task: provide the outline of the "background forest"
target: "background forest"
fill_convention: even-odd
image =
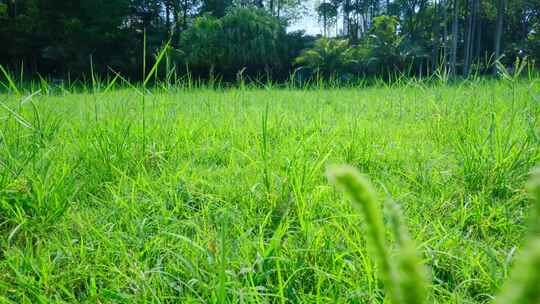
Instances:
[[[234,79],[239,71],[247,75],[267,77],[278,80],[290,76],[294,71],[303,70],[302,74],[339,75],[340,79],[358,75],[387,75],[389,71],[421,76],[437,71],[467,76],[471,73],[491,73],[497,57],[510,66],[516,57],[528,56],[538,62],[540,57],[540,0],[325,0],[315,3],[298,0],[88,0],[71,1],[51,0],[0,0],[0,64],[20,73],[46,75],[55,78],[81,78],[90,73],[90,65],[103,76],[114,70],[135,79],[141,79],[145,39],[147,63],[151,64],[159,51],[170,41],[167,63],[174,67],[177,74],[191,73],[202,78],[218,75],[226,79]],[[318,15],[323,34],[316,37],[307,35],[302,31],[287,31],[288,25],[306,14]]]

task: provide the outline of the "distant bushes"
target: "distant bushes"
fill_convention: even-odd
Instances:
[[[366,36],[361,39],[357,44],[353,44],[345,39],[335,39],[321,38],[315,42],[314,46],[302,52],[295,62],[299,65],[308,69],[311,73],[318,74],[324,77],[329,77],[335,75],[343,75],[374,74],[378,75],[391,73],[395,70],[401,70],[412,59],[407,57],[402,37],[397,34],[398,22],[397,18],[388,16],[380,16],[375,19],[372,27]]]
[[[250,75],[271,75],[274,79],[277,74],[287,77],[293,66],[303,69],[310,76],[318,75],[323,77],[338,76],[345,78],[365,74],[387,74],[404,67],[407,61],[403,48],[402,39],[397,33],[398,21],[396,17],[382,16],[375,18],[373,26],[367,35],[356,44],[352,44],[346,39],[320,38],[306,48],[309,42],[301,33],[286,33],[285,24],[263,10],[250,8],[238,8],[231,11],[221,18],[205,15],[195,19],[194,25],[181,34],[179,46],[175,53],[176,64],[184,65],[191,71],[203,77],[215,73],[230,78],[240,71]]]
[[[184,65],[196,73],[203,74],[215,72],[229,77],[241,71],[251,75],[261,75],[283,73],[290,67],[291,57],[296,55],[294,48],[304,44],[295,41],[303,39],[301,35],[287,34],[285,30],[285,25],[277,18],[270,15],[263,10],[254,8],[238,8],[232,10],[220,19],[209,15],[204,15],[195,19],[193,26],[182,33],[180,37],[179,49],[177,50],[175,59],[177,63]]]
[[[321,38],[316,41],[313,47],[306,50],[295,60],[297,64],[304,67],[313,73],[319,73],[327,77],[337,73],[350,72],[355,62],[355,49],[350,47],[348,41],[335,39]]]

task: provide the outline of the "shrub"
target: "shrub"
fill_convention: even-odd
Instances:
[[[0,18],[5,18],[7,15],[7,5],[2,3],[0,3]]]
[[[326,78],[331,75],[353,73],[358,74],[362,73],[385,74],[396,68],[402,69],[405,59],[402,53],[402,37],[398,35],[397,29],[399,25],[397,18],[388,16],[375,17],[372,27],[366,36],[355,46],[349,45],[349,40],[344,40],[324,38],[318,39],[313,47],[304,51],[300,56],[296,58],[296,63],[308,69],[314,73],[319,73]]]
[[[211,69],[211,68],[223,60],[223,52],[221,48],[220,38],[220,34],[222,30],[222,24],[220,20],[209,15],[205,15],[196,19],[193,26],[182,33],[180,41],[181,51],[184,56],[182,59],[185,63],[195,68]]]
[[[389,16],[379,16],[374,19],[372,27],[367,35],[356,48],[355,53],[355,57],[360,64],[359,68],[363,71],[377,74],[386,73],[393,69],[402,67],[403,59],[401,52],[402,37],[398,35],[397,30],[399,23],[397,18]]]
[[[347,40],[343,40],[324,38],[317,40],[312,48],[305,50],[300,56],[296,58],[295,62],[300,65],[308,69],[313,73],[318,73],[322,76],[327,77],[337,74],[341,74],[346,73],[350,70],[351,66],[354,62],[354,50],[350,48]]]
[[[245,68],[249,73],[259,73],[271,70],[278,70],[286,66],[289,60],[285,27],[278,19],[259,9],[249,8],[238,8],[231,11],[219,19],[207,15],[197,18],[193,26],[181,34],[180,49],[183,54],[182,62],[195,69],[206,70],[218,67],[224,72],[231,72],[235,73]]]

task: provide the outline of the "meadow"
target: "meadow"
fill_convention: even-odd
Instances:
[[[327,166],[349,163],[371,179],[380,201],[392,197],[403,210],[405,224],[428,271],[431,303],[490,303],[503,285],[526,238],[531,202],[524,188],[528,175],[539,159],[540,82],[534,79],[476,80],[445,84],[414,81],[392,85],[340,88],[288,88],[266,87],[210,88],[172,87],[145,91],[132,87],[80,92],[44,89],[34,94],[13,91],[0,96],[0,303],[387,303],[376,261],[369,254],[366,237],[366,220],[351,207],[350,199],[326,179]]]

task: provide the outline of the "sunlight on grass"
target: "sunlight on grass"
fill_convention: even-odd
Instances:
[[[530,171],[539,161],[538,128],[540,84],[537,80],[478,80],[449,84],[428,84],[421,81],[363,88],[253,88],[247,85],[234,89],[198,87],[194,84],[148,89],[130,86],[118,76],[86,90],[41,83],[0,94],[0,231],[5,237],[0,240],[0,303],[76,302],[289,303],[421,303],[491,303],[508,278],[518,275],[510,269],[537,266],[538,245],[526,230],[532,216],[525,186]],[[362,186],[352,198],[370,204],[353,206],[343,203],[348,199],[325,180],[325,170],[330,164],[347,163],[369,176],[374,186]],[[533,284],[511,294],[532,299]],[[352,173],[333,175],[343,185]],[[537,278],[526,277],[515,281],[537,282]],[[380,204],[386,196],[396,200]],[[425,286],[413,294],[409,288]]]

